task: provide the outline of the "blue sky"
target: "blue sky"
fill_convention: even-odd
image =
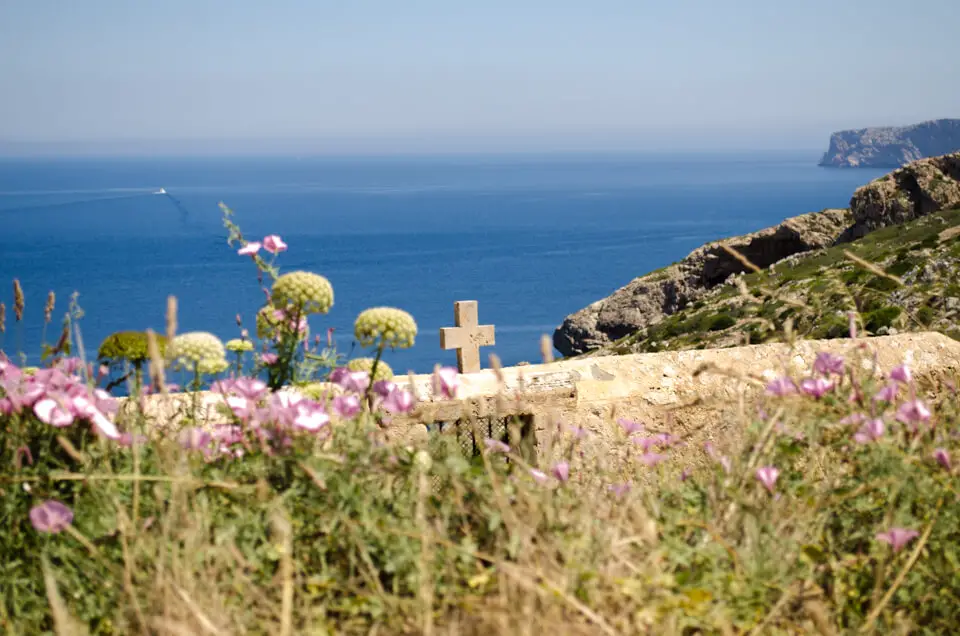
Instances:
[[[255,1],[251,0],[0,0],[0,147],[80,150],[274,152],[332,152],[626,150],[824,147],[831,130],[960,116],[960,68],[956,54],[957,0],[928,0],[912,10],[901,0],[703,0],[510,0]]]

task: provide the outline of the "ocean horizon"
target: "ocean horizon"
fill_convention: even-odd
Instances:
[[[482,350],[483,363],[496,352],[506,365],[540,360],[540,335],[550,335],[566,315],[604,297],[636,277],[680,259],[705,242],[758,230],[801,213],[846,206],[854,190],[887,170],[818,168],[819,153],[807,151],[736,152],[727,153],[496,155],[337,157],[0,158],[0,300],[7,304],[7,329],[0,344],[9,354],[23,349],[36,364],[43,330],[43,308],[48,291],[55,291],[58,305],[46,339],[55,339],[70,294],[76,291],[85,314],[80,324],[89,355],[109,333],[121,330],[163,329],[167,295],[177,295],[179,331],[210,331],[225,340],[239,335],[235,314],[252,333],[255,313],[264,301],[252,262],[228,247],[217,202],[227,203],[248,240],[279,233],[290,248],[277,259],[282,272],[306,269],[328,277],[337,296],[330,314],[311,318],[311,333],[322,334],[334,326],[338,348],[353,355],[352,320],[365,308],[384,305],[407,309],[418,321],[419,337],[411,350],[387,352],[385,358],[397,373],[430,371],[434,364],[455,364],[455,353],[439,349],[439,328],[453,325],[453,301],[478,300],[481,323],[496,326],[496,345]],[[23,324],[13,324],[11,279],[19,278],[28,297]],[[170,197],[154,194],[163,187]]]

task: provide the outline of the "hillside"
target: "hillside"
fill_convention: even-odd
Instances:
[[[722,347],[782,340],[789,321],[792,333],[804,338],[832,338],[848,336],[850,311],[856,312],[859,333],[877,335],[892,334],[901,331],[938,330],[960,340],[957,318],[960,314],[960,209],[936,213],[902,225],[881,229],[853,242],[794,256],[758,272],[737,275],[693,304],[654,324],[587,355],[598,355]]]
[[[829,146],[818,165],[829,167],[850,167],[895,168],[923,158],[957,152],[960,148],[960,119],[939,119],[904,127],[878,127],[839,131],[831,135]]]

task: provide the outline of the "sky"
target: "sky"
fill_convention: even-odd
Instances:
[[[157,0],[0,0],[0,153],[322,153],[612,151],[825,148],[831,131],[877,125],[903,125],[940,117],[960,117],[960,67],[956,55],[957,0],[928,0],[912,10],[901,0],[483,0]]]

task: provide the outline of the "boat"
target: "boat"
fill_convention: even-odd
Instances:
[[[161,187],[159,191],[155,192],[154,194],[160,195],[164,195],[167,194],[165,188]]]

